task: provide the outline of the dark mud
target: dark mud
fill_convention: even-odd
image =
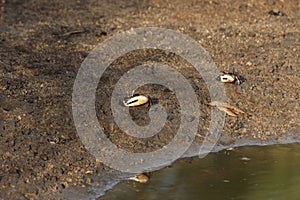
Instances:
[[[243,140],[243,144],[264,143],[271,141],[281,143],[299,140],[300,103],[299,99],[300,77],[300,5],[298,1],[252,1],[246,2],[238,0],[230,1],[114,1],[35,1],[17,0],[7,1],[3,0],[0,4],[0,160],[0,199],[29,199],[56,198],[73,186],[83,188],[93,185],[104,187],[107,182],[97,181],[96,177],[109,174],[110,170],[94,159],[84,147],[77,135],[72,118],[72,87],[81,63],[91,50],[104,40],[117,33],[134,27],[149,26],[168,28],[179,31],[195,39],[210,53],[220,71],[233,69],[245,77],[246,81],[240,85],[226,85],[228,102],[244,110],[248,115],[235,118],[227,117],[222,136],[219,142],[220,146],[232,146]],[[202,80],[185,61],[178,57],[164,52],[142,51],[126,55],[115,61],[100,82],[103,87],[97,89],[97,98],[109,96],[115,82],[124,71],[137,64],[159,62],[173,66],[188,78],[195,89],[202,106],[201,116],[204,120],[199,133],[203,135],[207,129],[210,110],[205,104],[210,100]],[[131,138],[121,133],[113,123],[107,101],[96,102],[98,117],[105,129],[108,137],[121,148],[137,152],[143,152],[159,148],[172,139],[178,122],[178,103],[172,92],[158,86],[146,86],[138,90],[157,98],[168,112],[170,123],[161,134],[148,140]],[[130,112],[137,123],[147,123],[147,111],[141,107]],[[203,139],[197,138],[198,143]]]

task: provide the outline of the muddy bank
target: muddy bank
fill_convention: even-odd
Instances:
[[[78,138],[72,118],[72,87],[81,63],[91,50],[104,40],[117,33],[134,27],[151,26],[174,29],[190,36],[200,43],[211,55],[220,71],[233,69],[245,77],[246,81],[240,85],[225,85],[226,92],[229,103],[242,109],[251,115],[236,118],[228,117],[219,144],[225,146],[234,144],[236,140],[278,141],[283,142],[288,138],[299,139],[299,114],[300,62],[299,58],[300,50],[300,4],[296,1],[254,1],[246,3],[238,0],[228,2],[218,1],[191,1],[187,2],[143,1],[27,1],[16,0],[0,2],[0,156],[0,197],[6,199],[42,198],[49,195],[54,198],[73,185],[83,187],[95,182],[91,177],[100,176],[108,169],[90,155]],[[154,86],[142,88],[140,90],[159,99],[168,112],[170,123],[161,134],[150,141],[127,137],[119,131],[113,122],[107,101],[96,102],[98,117],[111,141],[125,149],[137,152],[153,150],[161,147],[174,137],[179,114],[178,103],[172,93],[164,88]],[[203,123],[201,135],[207,129],[210,110],[205,104],[210,100],[202,80],[189,64],[177,56],[167,54],[163,52],[141,51],[126,55],[115,61],[101,81],[102,87],[96,91],[99,98],[109,96],[114,83],[122,73],[137,63],[152,62],[160,62],[172,66],[189,78],[199,97],[199,102],[203,103],[202,112]],[[139,123],[147,123],[147,111],[141,107],[132,111],[133,118]],[[282,14],[270,13],[273,9],[278,9]],[[198,137],[197,142],[203,141]]]

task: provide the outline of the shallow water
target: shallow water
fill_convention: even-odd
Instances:
[[[98,200],[125,199],[140,199],[151,200],[163,198],[164,199],[250,199],[274,199],[279,200],[288,199],[293,200],[300,199],[300,142],[295,144],[277,145],[240,147],[232,151],[226,150],[210,154],[203,158],[194,157],[190,162],[180,162],[151,174],[151,178],[148,183],[142,184],[130,181],[123,181],[110,190]]]

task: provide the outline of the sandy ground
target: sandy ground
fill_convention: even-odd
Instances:
[[[119,1],[115,0],[107,1],[82,0],[74,1],[55,1],[1,0],[0,5],[0,161],[0,199],[20,199],[55,198],[67,188],[74,186],[85,187],[95,182],[92,177],[101,176],[105,167],[91,156],[80,141],[75,129],[72,117],[72,88],[78,69],[89,52],[101,42],[119,32],[137,27],[150,26],[173,29],[188,35],[201,44],[211,55],[220,72],[233,69],[243,76],[246,81],[240,85],[225,85],[228,102],[244,110],[248,114],[241,117],[227,117],[220,143],[229,145],[242,138],[263,140],[276,140],[283,142],[288,139],[299,139],[300,103],[299,99],[300,77],[300,4],[298,0],[232,1],[193,1],[156,1]],[[113,124],[108,101],[96,102],[98,117],[106,131],[109,139],[124,149],[142,152],[158,149],[172,139],[178,123],[178,103],[171,92],[159,86],[139,88],[143,92],[158,98],[170,116],[169,121],[162,133],[148,140],[128,137]],[[198,88],[199,101],[204,104],[210,101],[203,83],[185,61],[173,55],[155,51],[143,51],[124,56],[112,64],[112,70],[107,72],[100,83],[107,86],[97,89],[97,97],[105,99],[112,89],[112,85],[123,72],[136,63],[151,62],[159,62],[172,65],[190,78],[193,87]],[[148,122],[146,109],[142,107],[132,110],[133,119],[138,123]],[[209,107],[203,106],[203,120],[209,119]],[[202,123],[203,131],[208,123]]]

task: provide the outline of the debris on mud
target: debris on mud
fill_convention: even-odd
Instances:
[[[238,108],[230,105],[226,103],[223,102],[213,101],[209,103],[208,104],[208,105],[217,107],[219,110],[223,111],[230,116],[236,116],[245,114],[245,112]]]

